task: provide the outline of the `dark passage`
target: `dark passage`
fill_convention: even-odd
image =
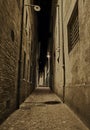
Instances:
[[[36,4],[40,5],[41,9],[41,10],[38,14],[37,12],[38,20],[38,37],[40,49],[39,65],[39,72],[43,72],[44,67],[46,63],[47,57],[46,56],[47,52],[48,42],[50,35],[49,29],[50,25],[50,21],[51,7],[52,0],[35,0],[35,4]]]

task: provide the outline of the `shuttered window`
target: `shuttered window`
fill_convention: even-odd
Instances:
[[[68,25],[68,48],[69,52],[70,52],[78,41],[79,39],[79,28],[78,15],[78,5],[77,2],[73,11],[70,19]]]

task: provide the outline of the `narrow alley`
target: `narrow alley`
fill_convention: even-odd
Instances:
[[[62,103],[62,102],[59,97],[58,97],[47,87],[38,87],[25,101],[25,102],[21,104],[20,109],[15,112],[1,125],[0,130],[89,130],[75,114],[71,111],[69,107]]]
[[[0,130],[90,130],[90,0],[0,0]]]

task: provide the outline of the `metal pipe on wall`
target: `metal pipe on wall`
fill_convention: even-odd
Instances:
[[[57,7],[57,11],[58,21],[58,48],[59,58],[60,60],[60,6],[59,5],[55,6]]]
[[[26,1],[22,0],[22,5],[21,18],[21,22],[20,35],[20,47],[19,54],[18,67],[18,75],[17,88],[17,101],[16,105],[17,109],[19,109],[20,101],[20,88],[21,82],[20,84],[21,80],[21,74],[22,60],[22,51],[23,37],[23,32],[24,18],[24,2]]]
[[[65,58],[64,45],[64,31],[63,18],[63,0],[61,0],[61,15],[62,29],[62,47],[63,61],[63,102],[65,102],[65,87],[66,81],[65,68]]]

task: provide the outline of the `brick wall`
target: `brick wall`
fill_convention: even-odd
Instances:
[[[16,99],[17,85],[17,81],[18,57],[20,38],[20,11],[17,5],[17,1],[15,0],[4,0],[6,1],[1,0],[0,3],[0,122],[10,113],[16,108]]]
[[[19,57],[20,46],[21,28],[21,20],[22,2],[24,1],[14,0],[1,0],[0,3],[0,122],[1,122],[12,112],[17,108],[17,101],[18,95],[17,97],[18,92],[18,88],[17,90],[18,85],[17,80],[18,82],[18,61],[20,60]],[[21,58],[21,77],[19,77],[20,81],[20,88],[19,95],[20,99],[20,104],[26,99],[35,87],[36,85],[36,67],[37,61],[36,57],[37,53],[37,38],[36,33],[37,35],[36,28],[37,28],[36,21],[34,13],[35,13],[33,9],[30,7],[24,6],[24,10],[23,27],[22,45]],[[24,0],[25,4],[30,3],[30,1],[28,0]],[[24,60],[24,52],[26,55],[25,61]],[[25,62],[25,66],[24,67],[24,62]],[[23,75],[24,72],[24,77]],[[32,84],[31,82],[32,80]]]

